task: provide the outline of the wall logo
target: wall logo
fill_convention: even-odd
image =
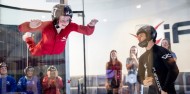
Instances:
[[[179,35],[190,34],[190,29],[180,30],[178,29],[181,27],[190,26],[190,21],[185,21],[183,22],[178,22],[173,24],[172,28],[173,42],[174,43],[179,43]],[[170,32],[165,32],[165,38],[166,38],[170,40]],[[170,25],[168,24],[164,24],[164,30],[166,30],[170,29]]]

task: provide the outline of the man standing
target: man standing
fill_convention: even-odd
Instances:
[[[176,94],[174,83],[178,75],[179,71],[175,61],[170,52],[170,51],[162,47],[155,44],[157,34],[156,30],[151,26],[147,25],[142,27],[137,31],[137,36],[139,41],[138,45],[141,47],[146,49],[146,53],[145,51],[140,57],[139,61],[138,78],[139,82],[145,86],[149,86],[148,94]]]

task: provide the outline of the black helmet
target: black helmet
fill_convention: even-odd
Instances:
[[[24,71],[25,75],[28,71],[34,71],[34,68],[31,66],[29,66],[25,68]]]
[[[52,12],[52,18],[53,20],[57,19],[61,16],[70,16],[72,19],[73,13],[73,12],[70,7],[69,5],[62,4],[58,4],[54,6]]]
[[[0,68],[3,67],[7,67],[7,64],[5,62],[1,62],[0,64]]]
[[[141,33],[145,33],[147,38],[143,41],[138,44],[140,47],[147,47],[149,41],[152,40],[154,41],[152,42],[156,42],[157,33],[153,26],[148,25],[144,25],[146,26],[143,26],[138,30],[136,35],[140,34]]]
[[[50,67],[46,70],[49,71],[57,71],[57,68],[56,67],[52,65],[53,66],[48,66]]]

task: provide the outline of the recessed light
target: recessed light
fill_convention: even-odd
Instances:
[[[141,4],[140,4],[135,7],[139,9],[140,7],[141,9]]]
[[[103,22],[107,22],[107,19],[103,19]]]

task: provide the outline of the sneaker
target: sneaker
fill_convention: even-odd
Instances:
[[[31,37],[32,37],[33,34],[30,32],[26,32],[22,37],[23,41],[26,41],[26,38]]]

